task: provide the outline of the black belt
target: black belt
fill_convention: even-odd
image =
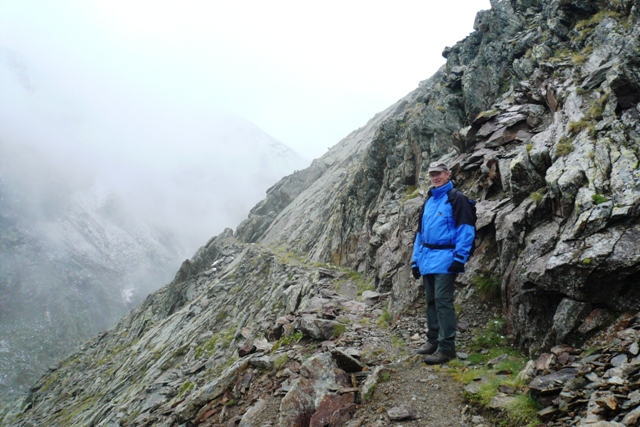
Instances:
[[[443,250],[450,249],[454,249],[457,247],[454,245],[450,245],[452,244],[447,245],[429,244],[423,242],[422,245],[430,249]]]

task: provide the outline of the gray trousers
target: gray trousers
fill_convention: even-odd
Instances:
[[[423,276],[423,280],[427,305],[426,319],[428,328],[427,335],[428,342],[438,345],[438,350],[443,353],[451,355],[455,355],[455,339],[457,327],[456,315],[454,305],[454,288],[455,274],[428,274]]]

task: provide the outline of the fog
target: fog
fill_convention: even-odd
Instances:
[[[419,82],[431,76],[444,62],[441,53],[445,46],[452,46],[471,32],[476,11],[490,8],[489,0],[460,0],[452,2],[420,2],[413,0],[399,0],[395,2],[327,1],[320,3],[281,0],[270,2],[247,0],[228,2],[201,0],[92,0],[64,0],[53,2],[38,0],[0,0],[0,48],[11,49],[31,67],[21,80],[40,93],[53,86],[60,90],[54,96],[65,102],[65,109],[97,111],[108,125],[112,116],[128,111],[138,118],[147,116],[132,100],[145,100],[146,104],[176,105],[178,110],[186,105],[207,113],[213,109],[232,111],[256,124],[267,133],[308,158],[318,157],[347,134],[415,88]]]
[[[110,328],[149,293],[170,282],[184,259],[191,257],[198,247],[227,227],[235,228],[270,186],[283,176],[306,166],[309,162],[240,116],[227,112],[208,110],[130,92],[124,98],[118,87],[100,86],[91,93],[95,100],[80,96],[15,51],[0,48],[0,254],[0,402],[26,390],[44,370],[97,332]]]
[[[464,0],[436,4],[403,0],[390,4],[355,1],[314,3],[241,1],[232,3],[200,0],[171,1],[121,0],[64,0],[54,3],[38,0],[0,0],[0,143],[31,148],[67,174],[74,186],[98,183],[124,196],[129,206],[152,223],[176,228],[190,251],[226,227],[235,227],[266,189],[284,174],[298,169],[416,87],[444,63],[441,52],[470,33],[477,10],[490,8],[489,0]],[[255,150],[238,142],[256,139],[279,140],[305,157],[305,161],[291,153],[290,165],[273,165],[273,158],[247,159],[241,150]],[[238,177],[227,173],[245,171]]]
[[[0,52],[0,89],[12,102],[0,102],[0,143],[11,148],[10,152],[21,153],[25,173],[19,177],[28,186],[48,183],[39,170],[58,170],[66,186],[75,189],[86,189],[97,184],[111,189],[126,200],[127,206],[151,223],[173,230],[191,252],[226,227],[235,227],[247,214],[250,208],[264,196],[266,189],[284,175],[306,166],[309,161],[290,151],[249,122],[235,114],[212,110],[204,111],[189,105],[167,104],[131,94],[125,105],[119,105],[125,98],[112,96],[117,90],[101,87],[95,102],[86,104],[81,98],[72,98],[15,52],[5,50]],[[47,159],[47,167],[40,168],[36,159]]]

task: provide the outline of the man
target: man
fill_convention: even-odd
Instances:
[[[427,303],[427,345],[419,350],[418,354],[428,355],[424,361],[428,364],[443,364],[456,357],[455,340],[457,325],[454,304],[454,283],[456,274],[464,272],[464,265],[468,258],[475,236],[474,217],[471,205],[466,197],[460,192],[455,190],[450,179],[451,173],[444,162],[430,163],[428,171],[432,186],[419,221],[414,245],[412,261],[412,275],[416,280],[422,275]]]

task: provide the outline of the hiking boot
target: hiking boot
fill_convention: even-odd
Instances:
[[[430,355],[436,352],[438,345],[433,343],[427,343],[427,344],[419,349],[418,349],[416,353],[422,355]]]
[[[451,354],[447,353],[444,353],[440,351],[437,351],[432,354],[428,356],[424,359],[424,362],[429,365],[435,365],[444,364],[449,361],[455,358],[455,353]]]

